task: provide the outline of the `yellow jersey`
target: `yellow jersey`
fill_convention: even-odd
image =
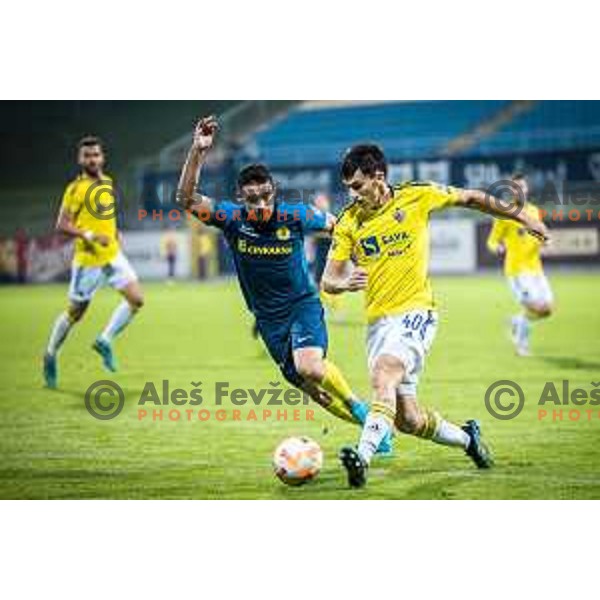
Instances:
[[[119,249],[116,218],[117,212],[116,202],[117,198],[112,179],[104,174],[101,179],[90,178],[84,173],[68,184],[63,195],[62,208],[72,215],[75,226],[82,230],[108,236],[111,240],[108,246],[104,247],[95,241],[91,243],[78,237],[75,241],[74,250],[74,263],[81,266],[103,266],[110,262],[117,256]]]
[[[366,301],[367,318],[370,323],[382,317],[416,309],[433,309],[435,305],[429,274],[430,241],[429,236],[429,221],[431,212],[458,203],[461,197],[459,189],[429,183],[404,183],[394,188],[392,198],[377,210],[370,211],[353,202],[342,213],[335,228],[330,256],[333,260],[346,261],[352,259],[357,265],[366,269],[368,274]]]
[[[496,219],[487,241],[487,246],[492,252],[496,252],[501,243],[505,248],[504,264],[504,275],[511,277],[527,274],[537,275],[543,273],[541,254],[542,241],[528,233],[521,223],[510,220],[502,220]],[[523,209],[528,214],[536,219],[540,219],[540,210],[531,203],[527,202]]]

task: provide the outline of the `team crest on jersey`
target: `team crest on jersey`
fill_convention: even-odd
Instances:
[[[276,230],[276,236],[279,240],[284,241],[286,241],[290,239],[291,235],[290,229],[284,226],[285,227],[281,227]]]
[[[400,209],[397,209],[394,214],[394,218],[398,223],[402,223],[404,220],[406,215],[404,211]]]

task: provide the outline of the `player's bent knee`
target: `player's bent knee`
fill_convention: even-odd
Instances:
[[[131,298],[127,298],[130,305],[133,309],[137,311],[141,309],[144,305],[145,301],[144,297],[141,295],[137,296],[135,296]]]
[[[548,303],[538,303],[532,304],[527,305],[527,309],[532,313],[538,318],[545,318],[549,317],[552,313],[553,309],[552,305]]]
[[[90,303],[74,303],[69,305],[67,312],[68,312],[69,317],[73,323],[80,321],[87,309]]]
[[[325,365],[323,359],[312,359],[301,358],[295,361],[296,370],[301,377],[313,382],[321,382],[325,376]]]
[[[137,311],[141,309],[144,305],[144,297],[140,290],[136,290],[134,291],[128,290],[123,293],[126,300],[133,311]]]

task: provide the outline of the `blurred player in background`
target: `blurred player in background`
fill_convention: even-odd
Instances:
[[[488,250],[504,259],[504,273],[508,280],[514,296],[524,311],[512,317],[511,336],[518,356],[528,356],[530,352],[530,335],[532,322],[549,317],[552,313],[554,300],[552,290],[543,270],[541,256],[542,240],[527,234],[526,228],[520,223],[510,220],[496,219],[487,241]],[[516,187],[515,199],[522,211],[534,218],[539,219],[539,209],[529,201],[529,187],[524,174],[518,173],[511,178]]]
[[[21,284],[27,283],[28,262],[28,256],[29,240],[24,229],[20,227],[17,229],[14,240],[15,247],[17,282]]]
[[[205,222],[222,230],[232,252],[240,285],[247,305],[255,318],[259,335],[287,381],[309,394],[311,398],[336,417],[354,423],[364,423],[369,408],[352,390],[340,371],[326,356],[328,341],[323,309],[314,282],[310,276],[304,249],[304,235],[313,231],[331,231],[336,219],[332,215],[302,204],[289,204],[278,200],[273,178],[264,165],[249,165],[238,174],[238,193],[242,203],[215,200],[197,193],[202,166],[213,143],[218,126],[213,116],[199,121],[179,182],[178,202]],[[378,447],[389,452],[390,435],[379,440]]]
[[[161,239],[161,245],[162,253],[166,260],[167,266],[167,282],[172,285],[175,282],[178,253],[178,245],[176,232],[173,228],[169,228],[163,235]]]
[[[388,165],[382,150],[376,145],[357,145],[347,153],[342,164],[342,177],[352,199],[339,218],[334,234],[332,248],[323,278],[323,288],[330,293],[365,290],[368,327],[367,351],[374,398],[357,449],[349,446],[342,449],[340,456],[351,487],[365,486],[368,465],[383,436],[388,435],[395,425],[401,432],[417,436],[440,444],[462,448],[479,468],[489,468],[493,462],[491,454],[482,441],[479,424],[472,419],[461,427],[445,420],[435,411],[421,407],[417,400],[417,383],[436,332],[438,320],[429,277],[429,219],[433,211],[455,206],[474,208],[502,216],[510,216],[511,205],[507,209],[483,192],[446,187],[430,183],[406,183],[393,188],[387,182]],[[542,222],[525,211],[512,217],[533,234],[545,238],[546,230]]]
[[[57,230],[75,240],[71,277],[68,308],[58,316],[53,326],[44,357],[44,377],[48,387],[55,388],[57,384],[57,353],[75,323],[83,317],[95,292],[102,284],[107,283],[121,293],[123,300],[114,311],[107,325],[94,342],[93,349],[101,356],[104,366],[111,371],[117,370],[111,342],[130,322],[143,305],[143,294],[135,273],[120,248],[117,226],[117,196],[112,179],[104,172],[105,156],[100,138],[90,136],[82,139],[78,145],[78,161],[82,172],[66,187],[56,225]]]

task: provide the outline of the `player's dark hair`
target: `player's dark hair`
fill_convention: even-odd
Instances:
[[[80,139],[77,145],[77,149],[80,150],[85,147],[99,146],[103,152],[104,150],[104,145],[102,141],[99,137],[91,135],[87,135]]]
[[[349,149],[344,156],[341,169],[342,178],[345,180],[351,179],[358,169],[366,176],[374,177],[379,171],[387,175],[388,168],[386,159],[382,150],[378,145],[372,144],[359,144]]]
[[[527,175],[522,171],[517,171],[512,174],[511,179],[513,181],[525,180],[527,179]]]
[[[268,168],[262,164],[252,164],[243,168],[239,173],[237,180],[237,184],[240,189],[245,185],[254,184],[274,183],[273,178]]]

